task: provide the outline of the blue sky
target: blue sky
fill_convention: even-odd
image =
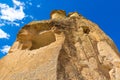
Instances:
[[[0,58],[5,55],[6,55],[8,50],[15,40],[16,38],[17,32],[26,24],[34,20],[46,20],[50,18],[50,16],[49,15],[52,10],[56,9],[60,9],[65,10],[68,14],[68,12],[72,12],[76,11],[83,15],[83,16],[99,25],[102,30],[109,36],[110,36],[115,43],[119,50],[120,50],[120,36],[119,38],[120,30],[120,24],[119,26],[120,20],[120,0],[0,0]]]

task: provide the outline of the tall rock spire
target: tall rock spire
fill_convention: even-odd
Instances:
[[[97,25],[80,15],[76,12],[70,13],[67,17],[65,11],[60,10],[56,10],[51,13],[51,18],[50,20],[42,21],[34,21],[24,26],[19,32],[17,36],[17,38],[10,50],[8,54],[4,58],[0,60],[0,80],[120,80],[120,58],[119,53],[116,47],[113,42]]]

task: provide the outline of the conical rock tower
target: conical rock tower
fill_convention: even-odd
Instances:
[[[119,53],[116,47],[113,42],[97,25],[80,15],[76,12],[69,13],[67,17],[65,11],[61,10],[53,10],[50,15],[51,19],[50,20],[40,21],[34,21],[24,26],[19,32],[17,36],[17,38],[10,50],[8,54],[4,58],[0,60],[0,80],[120,80],[120,58]]]

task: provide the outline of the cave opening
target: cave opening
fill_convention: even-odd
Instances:
[[[50,31],[44,31],[36,35],[34,39],[32,41],[32,48],[31,46],[30,50],[39,49],[41,47],[47,46],[48,45],[56,41],[55,35],[54,32]]]

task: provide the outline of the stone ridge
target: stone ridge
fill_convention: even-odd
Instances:
[[[50,20],[40,21],[34,21],[24,26],[19,32],[17,36],[17,38],[10,50],[8,54],[4,58],[0,60],[0,80],[120,80],[120,56],[118,51],[115,45],[111,39],[95,24],[88,20],[83,17],[76,12],[69,13],[68,16],[67,16],[65,11],[61,10],[55,10],[50,14],[51,19]]]

